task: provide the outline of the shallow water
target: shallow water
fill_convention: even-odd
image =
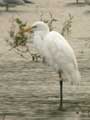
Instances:
[[[74,93],[72,86],[67,83],[64,84],[64,108],[63,112],[58,110],[59,104],[59,82],[58,75],[49,67],[41,63],[18,61],[20,62],[10,62],[0,65],[0,113],[3,118],[4,114],[7,119],[26,119],[35,120],[46,119],[50,120],[59,119],[66,120],[67,118],[71,120],[74,116],[75,120],[79,120],[89,118],[90,106],[90,91],[89,93],[90,87],[90,82],[86,80],[85,84],[82,82],[78,91]],[[82,68],[81,71],[83,72]],[[84,73],[85,75],[85,70]]]

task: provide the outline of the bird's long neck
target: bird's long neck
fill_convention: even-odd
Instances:
[[[39,34],[42,40],[44,39],[44,37],[49,33],[47,32],[40,32]]]
[[[34,34],[40,37],[42,41],[49,32],[48,28],[47,30],[38,31],[37,30]]]

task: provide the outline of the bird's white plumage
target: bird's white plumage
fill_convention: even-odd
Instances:
[[[60,71],[62,73],[63,77],[64,77],[70,81],[71,83],[75,82],[73,83],[78,83],[80,77],[79,75],[78,68],[75,55],[74,54],[73,50],[68,43],[64,38],[64,37],[59,34],[58,32],[52,31],[53,32],[49,32],[46,36],[44,40],[45,42],[44,41],[43,54],[44,54],[47,61],[47,63],[48,61],[50,65],[53,66],[54,69],[58,72]]]
[[[49,65],[51,65],[58,73],[61,72],[62,74],[63,79],[66,79],[72,83],[76,83],[77,84],[79,83],[80,75],[78,69],[78,67],[76,59],[74,52],[72,48],[62,35],[55,31],[53,31],[49,32],[48,27],[45,23],[41,22],[37,22],[32,25],[37,27],[33,29],[34,33],[33,32],[33,36],[32,38],[34,43],[36,47],[39,51],[41,55],[45,58]]]

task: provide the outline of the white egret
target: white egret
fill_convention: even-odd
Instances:
[[[9,6],[10,7],[14,7],[18,5],[33,4],[34,3],[30,0],[0,0],[0,6],[5,6],[7,11],[8,11]]]
[[[24,5],[26,3],[22,0],[0,0],[0,6],[5,6],[6,8],[6,10],[7,12],[9,7],[14,7],[18,5]]]
[[[22,0],[26,3],[32,4],[34,3],[30,0]]]
[[[77,84],[79,83],[80,75],[78,69],[78,67],[76,59],[74,52],[72,48],[62,35],[55,31],[49,31],[49,28],[47,24],[43,22],[39,21],[37,22],[36,22],[30,27],[32,28],[28,28],[23,31],[24,32],[31,32],[32,36],[31,37],[33,41],[34,44],[39,51],[41,55],[45,58],[46,62],[54,68],[59,75],[60,81],[60,107],[62,110],[63,106],[63,82],[65,78],[72,83],[76,83]]]

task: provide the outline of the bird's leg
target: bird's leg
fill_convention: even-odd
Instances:
[[[63,82],[64,81],[60,80],[60,109],[64,108],[63,107]]]
[[[60,103],[59,110],[62,110],[63,108],[63,80],[61,76],[61,73],[59,73],[60,82],[59,80],[60,86]]]
[[[6,10],[7,12],[9,7],[7,3],[6,5]]]
[[[78,0],[76,0],[77,5],[78,4]]]

